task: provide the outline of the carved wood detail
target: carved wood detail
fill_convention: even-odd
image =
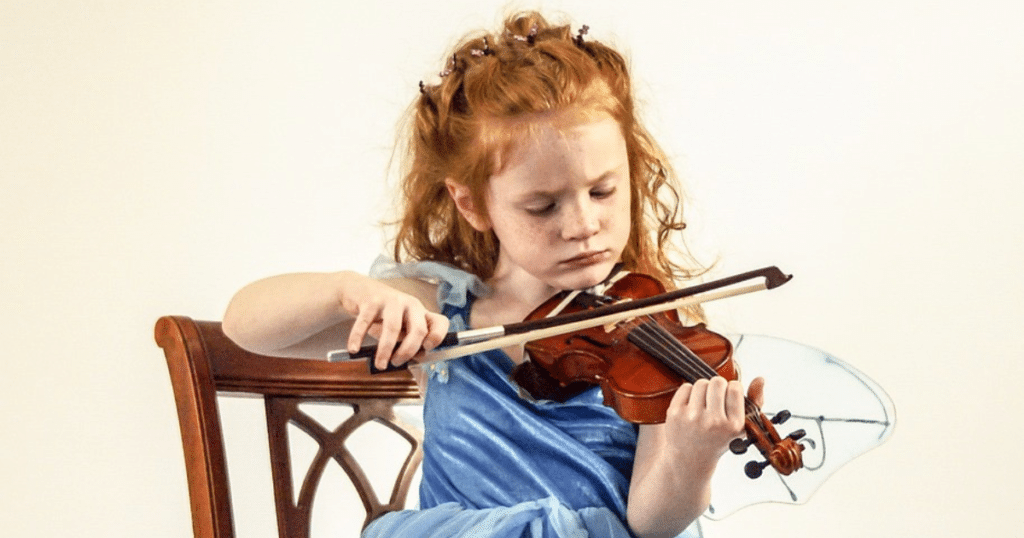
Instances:
[[[308,538],[312,503],[327,461],[336,461],[347,474],[367,510],[363,526],[384,513],[403,508],[411,482],[422,457],[421,432],[395,418],[394,405],[420,401],[417,386],[407,371],[370,375],[364,363],[342,363],[261,356],[239,348],[224,335],[218,322],[196,321],[184,316],[160,317],[155,328],[155,339],[165,354],[178,411],[193,518],[193,530],[196,538],[233,538],[234,534],[227,466],[216,396],[221,395],[252,395],[264,397],[279,531],[281,538]],[[357,428],[372,420],[395,431],[410,443],[410,450],[386,499],[382,502],[345,442]],[[303,485],[295,503],[288,438],[288,424],[293,424],[319,444],[320,451],[305,474]],[[307,401],[351,405],[354,413],[334,431],[328,431],[298,407]]]

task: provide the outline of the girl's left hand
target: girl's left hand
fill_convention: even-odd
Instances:
[[[745,421],[745,408],[742,384],[738,381],[727,381],[721,377],[715,377],[708,380],[699,380],[692,384],[684,384],[677,390],[667,411],[665,426],[665,440],[669,446],[697,462],[713,465],[725,451],[732,440],[742,435]],[[756,378],[751,382],[748,393],[750,399],[760,406],[763,399],[764,378]]]
[[[707,509],[711,496],[710,481],[720,459],[732,440],[742,435],[745,422],[745,409],[742,385],[737,381],[726,381],[722,376],[682,385],[677,389],[668,408],[665,423],[641,426],[627,509],[627,521],[638,536],[675,536],[689,525]],[[763,379],[757,378],[750,383],[749,398],[760,405],[763,393]]]

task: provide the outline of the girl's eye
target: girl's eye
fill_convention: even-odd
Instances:
[[[555,203],[549,203],[543,205],[529,206],[525,208],[526,213],[530,215],[537,216],[543,216],[549,214],[553,211],[555,207]]]
[[[598,199],[602,199],[607,198],[614,194],[616,189],[613,187],[611,188],[595,189],[590,192],[592,198]]]

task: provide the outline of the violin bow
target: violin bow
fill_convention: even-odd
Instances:
[[[466,330],[448,333],[436,349],[419,353],[415,363],[420,366],[453,359],[479,352],[500,348],[607,324],[613,324],[628,319],[749,293],[777,288],[792,279],[792,275],[786,275],[774,265],[697,285],[649,297],[602,306],[574,313],[492,327]],[[413,362],[380,370],[373,363],[373,356],[376,351],[376,345],[367,345],[352,353],[342,349],[331,351],[326,355],[331,362],[366,358],[371,373],[404,369]],[[756,279],[763,279],[754,283],[743,283]]]

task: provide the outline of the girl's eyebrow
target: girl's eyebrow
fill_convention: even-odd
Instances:
[[[555,189],[551,190],[538,189],[527,191],[516,197],[520,201],[528,201],[539,198],[552,198],[556,197],[562,193],[564,189]],[[615,166],[593,179],[589,180],[585,183],[588,187],[593,187],[606,181],[612,176],[617,173],[622,166]]]

